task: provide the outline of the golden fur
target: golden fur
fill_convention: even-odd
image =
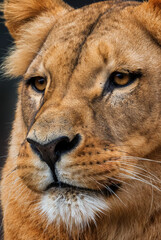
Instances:
[[[160,178],[161,168],[161,32],[161,0],[151,0],[142,4],[134,2],[102,2],[94,4],[75,10],[70,7],[60,0],[9,0],[4,3],[4,15],[8,29],[15,40],[15,47],[11,52],[4,64],[6,74],[12,77],[22,76],[22,80],[19,87],[19,96],[7,161],[2,172],[1,195],[5,240],[75,240],[157,240],[161,239],[161,182]],[[113,73],[124,73],[126,77],[137,74],[136,79],[123,87],[114,87],[111,91],[107,84],[113,84],[111,77]],[[37,92],[32,84],[33,78],[39,76],[47,79],[47,84],[44,92]]]

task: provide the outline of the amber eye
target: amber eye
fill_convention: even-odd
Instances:
[[[32,78],[31,78],[29,82],[30,82],[30,83],[34,89],[35,90],[37,90],[39,92],[44,92],[46,88],[47,84],[47,82],[46,78],[40,77],[34,77]]]
[[[128,69],[126,73],[121,72],[117,72],[117,71],[112,73],[107,80],[102,93],[104,97],[104,94],[105,96],[107,92],[111,92],[116,88],[122,88],[127,86],[133,83],[136,79],[140,79],[142,77],[142,73],[141,70],[134,71],[130,71]]]
[[[113,76],[113,79],[112,80],[114,85],[119,87],[119,86],[121,87],[127,85],[133,80],[130,75],[131,74],[123,73],[116,72]]]

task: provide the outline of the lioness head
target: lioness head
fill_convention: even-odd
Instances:
[[[115,225],[115,230],[118,223],[122,226],[121,218],[132,227],[138,219],[145,225],[146,221],[154,210],[158,211],[159,206],[160,186],[159,177],[161,168],[160,164],[161,132],[161,35],[161,0],[152,0],[148,3],[139,4],[135,2],[103,2],[90,5],[76,11],[61,1],[51,0],[42,1],[32,0],[8,0],[4,5],[6,24],[15,40],[16,46],[5,62],[7,74],[11,76],[21,76],[22,80],[19,87],[19,97],[8,159],[3,172],[2,189],[2,201],[6,239],[28,239],[24,238],[11,238],[13,221],[18,224],[25,218],[26,236],[30,239],[38,239],[33,236],[40,236],[40,239],[52,239],[57,236],[60,228],[61,234],[67,234],[55,239],[68,239],[68,234],[82,234],[86,231],[92,235],[91,229],[96,229],[94,225],[102,227],[104,234],[101,238],[101,232],[96,239],[106,239],[111,234],[107,231]],[[150,197],[153,188],[153,203]],[[127,233],[126,237],[116,239],[129,239]]]

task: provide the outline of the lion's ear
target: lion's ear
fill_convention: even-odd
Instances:
[[[142,23],[155,40],[159,44],[161,45],[161,0],[149,0],[148,2],[144,2],[144,3],[140,5],[137,13],[137,17]]]
[[[52,15],[53,17],[66,12],[69,11],[70,7],[61,0],[5,0],[3,7],[4,11],[4,17],[6,21],[6,25],[10,32],[13,38],[17,39],[20,32],[22,28],[25,25],[29,22],[33,21],[35,19],[39,16],[45,15],[50,17]]]

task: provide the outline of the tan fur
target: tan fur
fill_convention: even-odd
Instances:
[[[6,74],[12,77],[23,76],[19,88],[19,97],[7,161],[2,172],[1,197],[3,213],[4,235],[4,240],[75,240],[161,240],[161,182],[160,178],[161,166],[161,50],[161,0],[153,0],[140,4],[133,2],[102,2],[74,10],[60,0],[9,0],[4,3],[4,14],[9,31],[15,39],[15,48],[4,63]],[[74,188],[53,188],[46,190],[49,185],[54,181],[50,168],[30,146],[27,137],[44,145],[65,135],[72,141],[77,133],[82,137],[77,146],[69,152],[62,154],[60,159],[55,166],[57,178],[62,182],[70,185]],[[116,72],[129,72],[141,71],[142,76],[126,87],[116,88],[111,92],[103,92],[105,84],[111,73]],[[26,81],[35,76],[47,77],[47,85],[44,95],[35,91]],[[104,189],[111,186],[120,184],[119,189],[110,196],[104,194]]]

